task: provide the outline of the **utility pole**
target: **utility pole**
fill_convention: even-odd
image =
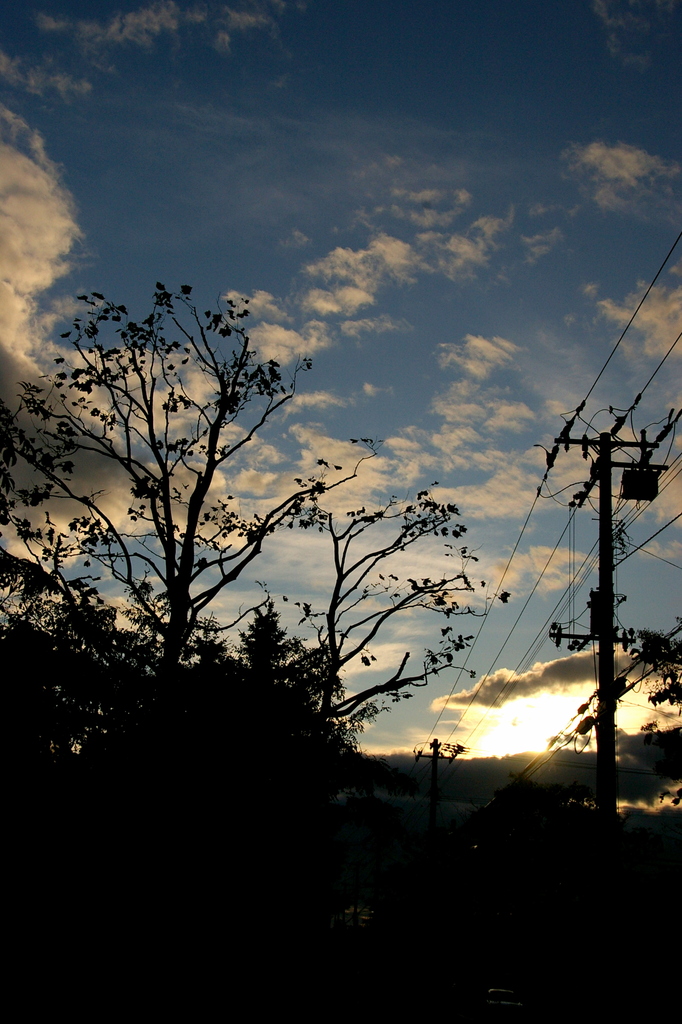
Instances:
[[[603,432],[596,438],[573,439],[565,435],[555,439],[556,446],[581,445],[586,460],[590,449],[597,454],[589,480],[585,482],[583,490],[574,495],[570,506],[581,507],[595,483],[599,483],[599,588],[591,593],[591,627],[588,635],[564,633],[559,624],[553,622],[550,634],[558,646],[563,638],[575,641],[573,649],[581,649],[591,640],[598,639],[598,707],[594,721],[597,743],[597,766],[596,799],[604,840],[609,843],[614,836],[617,820],[617,770],[615,717],[617,701],[623,688],[614,678],[614,645],[617,640],[614,618],[615,599],[613,581],[614,565],[612,499],[612,472],[614,468],[624,468],[621,496],[627,500],[652,501],[658,493],[658,475],[668,467],[651,465],[651,456],[669,429],[665,427],[654,442],[648,442],[644,430],[638,443],[619,440],[615,427],[611,432]],[[613,461],[613,452],[632,447],[641,451],[639,462]]]
[[[468,749],[459,744],[440,743],[439,739],[435,739],[429,744],[432,754],[424,754],[423,750],[415,751],[415,762],[423,757],[431,760],[431,784],[429,792],[430,801],[428,833],[432,838],[435,834],[438,797],[438,762],[442,759],[452,760]]]
[[[596,718],[597,760],[596,799],[604,833],[611,832],[616,823],[617,805],[617,776],[615,724],[616,700],[614,689],[614,620],[612,486],[612,438],[610,432],[600,433],[597,468],[599,477],[599,593],[596,619],[598,642],[598,700],[599,712]]]

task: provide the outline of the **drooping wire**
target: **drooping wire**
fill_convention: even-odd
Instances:
[[[508,682],[513,682],[515,677],[521,676],[535,660],[541,648],[547,640],[547,628],[550,622],[557,618],[562,618],[567,606],[567,591],[565,590],[536,635],[535,639],[517,665]],[[578,586],[582,587],[596,566],[599,556],[593,554],[598,545],[596,540],[590,551],[585,557],[578,572],[579,578]],[[467,744],[482,725],[487,715],[492,710],[497,700],[497,696],[491,703],[482,717],[466,738]],[[458,728],[473,702],[470,701],[464,713],[449,735],[448,741]],[[456,761],[450,768],[456,772],[460,763]]]
[[[655,284],[682,237],[682,232],[681,230],[676,239],[631,316],[623,330],[615,345],[584,399],[582,405],[581,411],[597,384],[619,347],[628,330]]]
[[[558,609],[563,613],[569,600],[569,589],[566,588],[534,639],[509,678],[502,686],[488,706],[482,717],[467,736],[467,744],[478,730],[489,713],[502,702],[504,696],[514,689],[519,677],[535,659],[539,650],[547,640],[546,630],[549,623],[553,621]],[[457,723],[455,724],[447,738],[448,742],[460,727],[474,703],[481,689],[492,673],[501,655],[557,550],[568,528],[568,523],[563,531],[516,620],[492,662],[489,669],[473,692]],[[597,560],[590,558],[597,545],[596,541],[592,549],[585,557],[579,571],[582,586]],[[449,696],[441,712],[448,706]]]
[[[534,509],[541,494],[542,488],[546,482],[550,471],[553,467],[560,445],[556,443],[551,451],[546,450],[547,462],[547,467],[530,509],[506,566],[503,574],[492,601],[485,611],[479,628],[472,644],[468,651],[464,663],[459,670],[448,696],[439,713],[427,739],[430,739],[442,717],[467,665],[474,648],[484,628],[495,599],[501,591],[505,579]],[[571,418],[566,421],[558,439],[567,443],[572,426],[578,418],[582,419],[581,413],[586,403],[616,352],[633,322],[681,239],[682,235],[682,230],[678,235],[651,282],[643,295],[603,366],[583,400],[577,408]],[[624,423],[641,399],[644,392],[651,382],[682,336],[682,332],[673,343],[644,386],[637,396],[634,403],[622,417]],[[450,734],[449,739],[462,722],[485,680],[494,666],[494,664],[475,690],[468,705]],[[540,580],[538,580],[495,660],[500,656],[536,588]],[[568,604],[571,609],[571,592],[569,587]],[[616,428],[611,432],[616,434]],[[562,488],[557,494],[566,489]]]
[[[640,398],[644,393],[656,375],[682,337],[682,331],[677,337],[659,363],[644,386],[639,393]]]
[[[463,672],[466,671],[469,660],[484,628],[496,597],[501,593],[503,585],[510,568],[513,559],[517,551],[540,495],[542,487],[546,481],[551,467],[547,467],[541,483],[537,489],[535,496],[517,539],[508,560],[492,600],[484,612],[482,620],[471,645],[468,649],[463,664],[458,671],[447,698],[436,719],[427,738],[426,743],[431,738],[444,713],[450,698],[453,694],[461,678]]]
[[[647,550],[646,548],[640,547],[640,551],[653,557],[675,568],[682,570],[682,566],[676,564],[652,552]]]
[[[652,540],[680,518],[682,516],[682,512],[680,512],[667,523],[643,542],[643,543],[633,548],[615,563],[615,567],[619,565],[633,554],[642,548],[646,544]]]
[[[506,692],[512,692],[516,684],[515,679],[527,669],[523,662],[533,661],[546,639],[545,633],[547,626],[559,609],[559,617],[561,617],[568,606],[570,616],[571,598],[575,599],[575,591],[583,585],[588,575],[592,572],[598,560],[597,556],[590,560],[590,556],[597,546],[596,541],[591,550],[583,561],[579,571],[580,582],[576,578],[572,589],[569,585],[555,606],[554,610],[544,623],[535,640],[522,659],[510,678],[506,681],[477,724],[467,736],[467,743],[476,732],[477,732],[492,709],[500,704]],[[553,552],[540,577],[536,583],[520,614],[488,671],[472,694],[468,703],[458,721],[449,734],[448,741],[452,738],[453,734],[458,730],[475,701],[481,688],[492,672],[496,663],[510,638],[518,622],[549,564],[553,556]],[[626,525],[638,517],[642,512],[644,508],[636,508],[626,518]],[[439,720],[448,706],[449,698],[454,690],[454,686],[439,715]],[[566,529],[564,529],[555,549],[565,534]],[[674,480],[667,478],[665,487]],[[619,500],[617,508],[622,507],[623,502]],[[575,525],[572,515],[568,521]],[[677,456],[676,462],[681,456]],[[458,770],[456,764],[454,770]]]

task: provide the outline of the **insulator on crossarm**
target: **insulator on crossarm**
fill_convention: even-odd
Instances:
[[[610,432],[612,437],[615,437],[623,427],[627,419],[627,412],[626,414],[620,415],[615,418],[614,424]]]

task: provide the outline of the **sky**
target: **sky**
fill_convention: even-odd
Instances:
[[[11,400],[16,382],[47,371],[78,294],[95,289],[145,315],[157,279],[173,290],[188,282],[208,308],[222,296],[250,297],[250,335],[261,356],[291,368],[300,354],[314,359],[285,415],[266,431],[237,478],[244,500],[268,503],[297,469],[318,458],[349,463],[352,436],[379,438],[384,444],[334,508],[408,497],[437,480],[442,499],[456,503],[482,581],[472,606],[480,613],[500,580],[542,479],[546,449],[587,393],[584,419],[596,433],[614,423],[609,408],[627,409],[647,384],[623,436],[657,423],[682,406],[679,346],[659,365],[682,328],[682,250],[677,247],[597,385],[592,386],[638,302],[671,248],[682,222],[681,0],[577,0],[570,4],[385,0],[243,0],[239,4],[48,2],[12,6],[0,25],[0,366],[3,394]],[[595,689],[592,652],[572,656],[546,639],[556,603],[597,538],[595,512],[587,504],[576,517],[573,549],[566,534],[542,573],[569,520],[566,504],[586,474],[579,452],[560,453],[503,581],[512,598],[485,617],[460,618],[457,629],[478,636],[464,673],[445,674],[377,718],[362,738],[367,751],[407,753],[433,736],[466,744],[473,759],[543,750]],[[628,528],[616,581],[623,627],[670,629],[680,613],[681,521],[648,540],[680,511],[682,490],[673,468],[654,504],[618,508],[616,518]],[[274,539],[251,573],[215,604],[219,617],[250,600],[257,579],[267,583],[289,628],[296,630],[295,599],[321,606],[332,575],[326,538],[289,532]],[[381,681],[409,648],[415,659],[439,638],[440,620],[415,614],[391,623],[373,645],[374,665],[348,671],[350,690]],[[618,715],[624,744],[654,715],[642,692],[629,694]],[[440,545],[403,555],[400,572],[430,574],[443,565]],[[576,591],[574,620],[583,615],[594,573]],[[681,449],[675,437],[659,458],[671,464]],[[631,806],[655,806],[654,791],[630,799]]]

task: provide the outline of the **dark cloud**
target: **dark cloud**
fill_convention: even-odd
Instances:
[[[594,686],[594,667],[592,652],[583,652],[545,663],[537,663],[529,671],[517,675],[506,669],[501,669],[491,674],[476,686],[452,695],[447,701],[447,708],[467,707],[475,693],[473,703],[489,706],[500,694],[506,686],[507,696],[511,696],[511,688],[515,698],[524,697],[541,693],[560,693],[571,689],[574,684]],[[436,706],[442,706],[442,699],[435,702]]]
[[[453,820],[459,824],[474,810],[486,804],[493,798],[495,791],[511,783],[513,775],[521,772],[536,756],[532,751],[501,757],[461,759],[443,763],[439,778],[440,793],[439,820],[443,826]],[[645,745],[643,734],[628,735],[619,729],[617,736],[619,764],[618,792],[621,811],[630,814],[630,808],[638,808],[632,819],[635,824],[657,825],[660,810],[669,812],[670,808],[661,804],[660,793],[670,785],[667,780],[655,774],[654,765],[661,755],[657,748]],[[594,792],[596,784],[596,752],[589,750],[577,755],[571,747],[560,751],[543,767],[532,776],[533,781],[545,784],[570,784],[574,781],[587,786]],[[390,765],[419,780],[420,794],[413,800],[404,800],[403,805],[408,826],[417,829],[425,828],[428,818],[428,792],[430,784],[430,770],[424,770],[410,755],[394,754],[387,757]],[[649,813],[646,821],[642,820],[643,804]]]

